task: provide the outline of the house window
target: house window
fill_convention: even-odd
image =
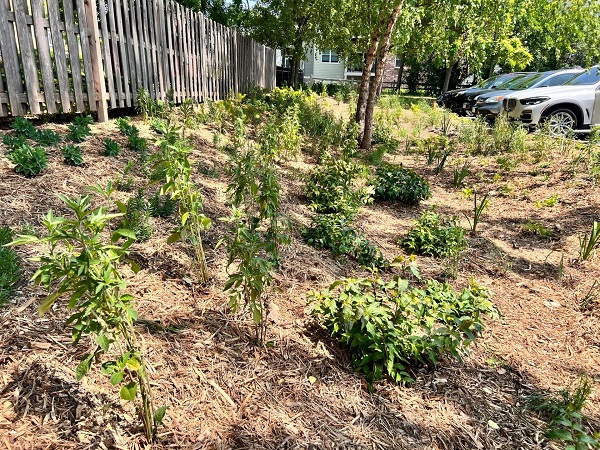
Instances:
[[[322,53],[322,62],[327,63],[338,63],[339,61],[339,57],[337,53],[336,53],[331,50],[327,50]]]

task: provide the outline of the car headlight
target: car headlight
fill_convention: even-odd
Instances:
[[[548,97],[533,97],[531,98],[521,99],[520,102],[523,105],[536,105],[544,102],[550,100],[550,98]]]
[[[484,100],[484,103],[497,103],[502,100],[502,98],[505,96],[491,96],[493,97],[489,97]]]

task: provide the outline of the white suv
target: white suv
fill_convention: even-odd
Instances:
[[[594,66],[589,70],[577,76],[562,86],[536,88],[509,94],[503,101],[503,107],[511,119],[519,120],[531,127],[547,122],[550,134],[565,135],[572,131],[587,133],[592,125],[600,125],[600,66]]]

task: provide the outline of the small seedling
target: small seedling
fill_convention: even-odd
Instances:
[[[122,135],[129,137],[130,136],[139,134],[139,130],[133,125],[130,122],[128,118],[121,118],[123,117],[116,119],[116,124],[118,128]]]
[[[468,163],[464,163],[462,167],[461,168],[455,167],[453,173],[453,187],[457,188],[461,187],[464,183],[464,180],[469,176],[471,172],[470,172]]]
[[[590,260],[594,255],[596,250],[595,249],[596,245],[600,242],[600,222],[593,222],[591,233],[585,233],[579,236],[580,250],[579,255],[582,260]]]
[[[470,226],[472,234],[476,234],[476,229],[482,215],[485,210],[489,205],[490,201],[489,200],[489,194],[487,194],[483,197],[482,201],[478,204],[477,199],[477,192],[474,192],[474,196],[473,221],[471,222],[470,218],[465,214]]]
[[[109,138],[107,138],[106,140],[105,138],[103,145],[104,147],[103,156],[107,156],[114,157],[119,156],[121,149],[121,148],[117,142]]]
[[[548,207],[552,207],[556,206],[559,202],[560,200],[559,196],[556,194],[549,198],[541,201],[537,201],[535,202],[535,206],[539,208]]]
[[[72,166],[82,166],[84,163],[82,152],[80,147],[75,145],[65,145],[61,150],[62,155],[64,159],[65,164]]]
[[[551,238],[553,234],[551,229],[546,227],[542,224],[533,220],[529,220],[529,221],[521,225],[521,230],[526,233],[537,235],[544,238]]]

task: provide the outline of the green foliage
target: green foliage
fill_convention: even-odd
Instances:
[[[413,205],[418,205],[421,201],[431,197],[431,193],[429,183],[415,172],[402,166],[385,165],[381,167],[377,168],[375,180],[373,182],[376,199],[395,202],[398,201]]]
[[[151,217],[159,217],[164,218],[172,216],[175,211],[177,207],[177,201],[172,200],[170,196],[160,195],[160,191],[156,191],[154,195],[149,199],[149,209]]]
[[[66,145],[61,148],[61,152],[64,159],[65,164],[72,166],[80,166],[84,165],[84,160],[80,146],[72,145]]]
[[[134,184],[134,180],[133,176],[129,175],[134,165],[133,161],[129,161],[125,167],[122,174],[116,175],[113,185],[118,191],[125,192],[130,192],[133,188]]]
[[[120,155],[121,149],[120,145],[115,141],[109,138],[105,138],[103,142],[103,149],[102,156],[116,157]]]
[[[13,232],[8,226],[0,226],[0,306],[2,306],[10,297],[14,291],[14,286],[20,281],[21,275],[21,262],[14,249],[4,246],[13,240]]]
[[[545,436],[549,439],[562,442],[567,450],[584,450],[600,448],[600,431],[587,431],[586,426],[587,419],[581,412],[593,388],[590,381],[585,375],[580,381],[575,391],[563,390],[556,393],[551,392],[531,395],[527,400],[528,408],[541,414],[548,423],[548,430]]]
[[[592,229],[590,233],[585,233],[579,236],[580,250],[579,254],[581,259],[586,260],[591,260],[595,253],[595,248],[600,242],[600,222],[595,221],[592,226]]]
[[[129,262],[135,271],[139,270],[136,264],[127,260],[129,249],[136,236],[129,230],[119,229],[113,232],[109,243],[105,242],[102,233],[119,214],[111,214],[103,207],[93,209],[90,196],[84,196],[78,199],[71,199],[58,195],[72,212],[73,218],[57,217],[50,211],[44,219],[43,223],[47,231],[46,235],[40,238],[33,236],[21,236],[11,244],[20,245],[40,243],[49,245],[47,253],[36,259],[42,264],[32,279],[49,289],[50,293],[39,306],[39,313],[44,314],[61,298],[67,298],[66,307],[72,312],[66,322],[72,331],[73,344],[77,345],[82,338],[89,336],[96,342],[93,352],[84,354],[75,372],[78,380],[84,377],[94,363],[101,363],[101,371],[109,377],[112,385],[121,385],[121,398],[133,401],[139,390],[141,398],[140,412],[148,441],[154,441],[159,423],[156,419],[144,358],[137,341],[133,324],[138,315],[132,305],[133,296],[123,293],[127,285],[118,268],[122,262]]]
[[[555,206],[559,203],[560,199],[557,193],[548,198],[540,201],[535,201],[535,206],[538,208],[542,208],[546,207],[551,208]]]
[[[464,236],[464,231],[459,225],[457,217],[445,217],[438,214],[433,211],[425,211],[419,220],[415,222],[415,226],[409,230],[407,236],[401,239],[399,244],[408,251],[418,254],[442,257],[456,257],[466,246],[466,242]]]
[[[27,177],[33,177],[37,175],[47,167],[47,155],[45,149],[42,147],[32,147],[27,144],[23,144],[22,146],[16,148],[10,153],[7,156],[16,166],[14,171]]]
[[[461,168],[455,167],[453,171],[453,187],[458,188],[462,187],[464,184],[464,180],[471,174],[468,163],[464,163]]]
[[[151,114],[152,104],[152,100],[149,95],[148,91],[142,87],[138,87],[136,94],[135,107],[137,112],[141,115],[144,121],[148,119]]]
[[[371,244],[369,240],[361,233],[352,227],[352,220],[344,215],[338,214],[318,214],[313,220],[311,227],[302,230],[302,236],[308,244],[318,249],[326,249],[331,251],[335,257],[345,256],[349,256],[355,259],[361,266],[370,267],[374,267],[378,269],[389,269],[390,263],[382,254],[379,248]]]
[[[35,127],[31,121],[25,118],[21,117],[15,117],[11,125],[17,136],[32,139],[36,136],[37,131]]]
[[[539,236],[543,238],[551,238],[553,234],[551,229],[545,226],[541,223],[537,222],[533,220],[530,220],[525,223],[521,225],[521,230],[526,233]]]
[[[19,147],[25,144],[27,139],[25,136],[16,133],[13,135],[4,135],[2,139],[5,146],[8,147],[9,151],[13,151],[14,149]]]
[[[151,236],[153,231],[150,216],[151,209],[149,204],[144,197],[143,190],[139,190],[136,196],[129,199],[123,212],[124,216],[120,228],[127,229],[133,231],[136,237],[136,241],[141,242],[147,241]]]
[[[471,229],[471,231],[474,235],[476,232],[477,226],[484,211],[486,210],[490,203],[489,198],[489,194],[486,194],[478,204],[477,197],[477,193],[475,190],[474,195],[473,218],[473,222],[466,214],[465,216],[469,222]]]
[[[387,283],[375,273],[375,277],[368,279],[345,279],[334,283],[324,291],[311,293],[310,303],[315,305],[312,313],[330,333],[349,349],[355,368],[366,375],[368,381],[373,382],[387,375],[398,382],[413,382],[410,372],[411,367],[422,365],[437,365],[440,356],[447,353],[459,359],[483,328],[483,316],[496,314],[486,289],[473,283],[458,294],[449,285],[431,281],[426,282],[424,290],[410,287],[408,281],[397,276]]]
[[[61,140],[60,134],[54,132],[51,130],[37,130],[33,138],[34,141],[44,147],[52,147],[57,145]]]
[[[127,137],[134,135],[138,135],[139,131],[136,126],[131,124],[129,118],[125,117],[121,117],[116,119],[116,124],[121,134]]]
[[[525,152],[525,139],[527,135],[527,131],[522,127],[517,124],[509,122],[507,118],[501,113],[496,120],[492,129],[491,136],[491,141],[488,148],[487,154],[521,153]]]
[[[145,152],[147,149],[147,141],[146,139],[141,137],[136,133],[137,134],[133,134],[128,137],[128,145],[131,150],[137,152]]]
[[[73,142],[77,143],[81,143],[85,141],[89,137],[91,133],[89,126],[72,124],[68,126],[69,130],[67,134],[67,138]]]
[[[357,187],[356,179],[364,173],[364,169],[355,163],[325,154],[323,158],[323,163],[312,171],[308,176],[306,184],[306,195],[314,212],[327,214],[338,213],[350,217],[355,216],[360,206],[373,201],[370,191],[364,187]]]
[[[260,144],[264,147],[262,151],[267,154],[270,154],[277,158],[283,158],[288,160],[297,156],[300,150],[301,138],[300,129],[300,125],[298,117],[298,108],[296,104],[295,106],[289,108],[279,117],[274,115],[270,117],[260,134],[259,139]]]

